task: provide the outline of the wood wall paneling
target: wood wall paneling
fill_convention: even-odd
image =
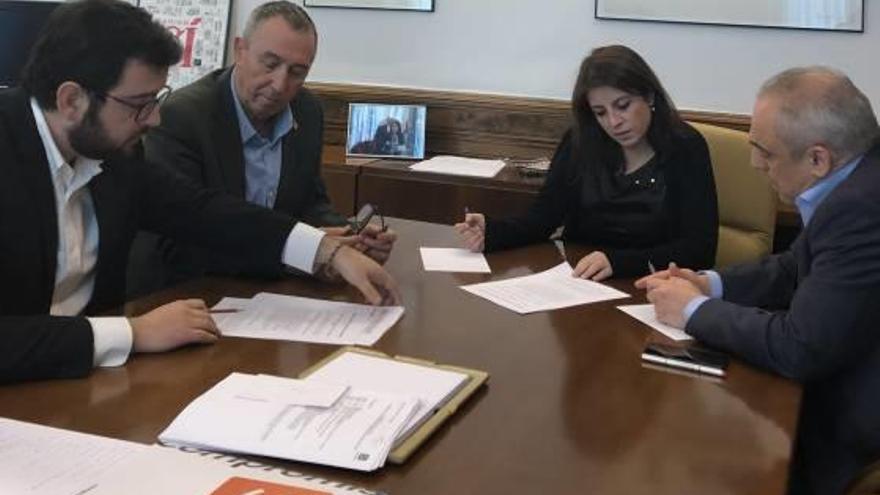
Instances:
[[[560,139],[570,125],[570,104],[566,100],[514,96],[337,83],[311,83],[307,86],[323,100],[325,111],[325,144],[341,150],[345,143],[349,103],[358,102],[427,105],[426,155],[449,154],[488,158],[526,158],[551,157]],[[475,211],[517,212],[523,208],[519,201],[528,201],[535,191],[513,193],[518,202],[510,203],[506,195],[512,192],[497,184],[461,184],[447,177],[446,184],[434,181],[420,182],[402,175],[364,178],[364,174],[350,176],[350,170],[337,168],[325,171],[329,193],[341,211],[350,212],[359,205],[369,201],[385,205],[387,214],[407,218],[448,223],[453,211],[457,212],[467,201]],[[684,119],[748,132],[751,118],[747,115],[692,110],[681,110]],[[779,224],[789,226],[799,226],[798,214],[788,205],[779,205]],[[327,161],[336,164],[345,163],[344,152],[340,151],[340,156]],[[395,180],[402,181],[397,186],[390,183]]]
[[[427,105],[426,153],[430,155],[441,154],[456,154],[480,157],[532,158],[551,155],[563,134],[570,125],[570,104],[566,100],[499,95],[332,83],[310,83],[309,88],[322,98],[325,108],[325,144],[344,145],[348,113],[348,104],[353,102],[415,104]],[[750,117],[742,115],[684,110],[681,115],[686,119],[741,130],[748,130]]]

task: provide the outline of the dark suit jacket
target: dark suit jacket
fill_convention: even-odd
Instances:
[[[49,316],[55,278],[59,229],[53,187],[47,161],[26,94],[22,89],[0,91],[0,267],[0,335],[5,340],[0,352],[0,381],[85,375],[92,366],[93,348],[90,325],[84,317],[61,318]],[[138,227],[241,256],[256,273],[275,274],[281,271],[281,253],[294,221],[288,217],[246,204],[225,194],[201,189],[170,170],[144,162],[140,152],[130,157],[120,156],[107,159],[102,166],[103,171],[90,182],[89,186],[96,212],[100,235],[93,296],[85,312],[91,314],[120,305],[125,298],[125,271],[130,246]]]
[[[153,162],[166,164],[206,187],[220,189],[244,200],[245,194],[245,165],[239,123],[231,90],[231,69],[220,69],[175,92],[161,108],[161,125],[149,132],[145,139],[146,157]],[[346,220],[332,209],[320,174],[323,130],[323,111],[319,101],[307,89],[302,89],[290,106],[296,125],[282,141],[282,165],[277,197],[274,209],[316,226],[344,225]],[[163,239],[158,244],[170,282],[208,273],[237,274],[243,270],[237,261]]]
[[[880,145],[874,147],[846,180],[827,196],[788,252],[767,258],[760,263],[737,266],[722,272],[724,300],[710,300],[699,307],[687,324],[687,332],[703,342],[728,351],[755,365],[804,383],[804,393],[790,485],[791,493],[838,494],[861,467],[880,457],[880,284],[880,166]]]

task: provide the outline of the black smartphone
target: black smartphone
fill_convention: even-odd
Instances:
[[[716,376],[724,376],[729,360],[727,355],[718,351],[694,344],[683,345],[676,345],[657,343],[649,343],[646,347],[641,356],[643,360],[653,363]]]
[[[369,223],[375,213],[375,207],[371,204],[367,203],[362,206],[354,218],[350,221],[350,226],[354,234],[359,234]]]

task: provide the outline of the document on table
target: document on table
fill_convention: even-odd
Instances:
[[[253,469],[260,464],[252,460],[237,459],[232,456],[213,454],[206,456],[191,448],[188,452],[165,446],[152,445],[133,462],[110,474],[93,490],[80,495],[229,495],[252,494],[319,495],[350,495],[375,493],[345,483],[316,477],[267,465]]]
[[[358,345],[371,346],[400,319],[404,311],[402,306],[389,306],[381,307],[359,304],[330,301],[267,293],[260,293],[242,305],[241,300],[226,298],[220,304],[238,308],[239,312],[213,315],[223,336],[229,336],[346,345]]]
[[[522,314],[556,309],[614,299],[629,297],[628,294],[596,282],[572,277],[572,267],[564,262],[555,267],[537,274],[497,281],[461,286],[462,289],[516,312]]]
[[[420,252],[424,268],[427,271],[458,272],[485,273],[491,273],[491,269],[483,253],[457,248],[431,248],[421,247]]]
[[[213,455],[209,457],[155,445],[146,445],[0,418],[0,493],[22,495],[203,495],[227,493],[259,493],[257,489],[264,489],[266,493],[277,493],[309,495],[334,495],[369,494],[373,492],[344,483],[265,466],[254,470],[255,461]]]
[[[0,418],[0,493],[22,495],[76,495],[88,493],[100,485],[107,475],[134,458],[149,447],[143,445]]]
[[[427,160],[410,165],[410,170],[424,172],[428,172],[444,174],[486,178],[492,178],[505,166],[505,162],[501,160],[490,160],[451,156],[437,156]]]
[[[638,305],[626,305],[618,306],[617,308],[628,315],[660,332],[670,339],[678,341],[689,340],[693,338],[684,332],[684,331],[660,322],[656,317],[655,311],[652,304],[640,304]]]
[[[255,401],[248,381],[237,379],[231,375],[191,402],[158,437],[165,444],[183,445],[228,452],[261,455],[367,471],[375,470],[383,465],[395,440],[417,409],[419,399],[350,388],[329,407],[303,406],[287,397],[264,397]],[[339,385],[310,382],[311,387],[325,385],[335,387]],[[253,376],[253,380],[261,380],[263,376]]]
[[[469,375],[436,367],[355,352],[346,352],[323,366],[304,379],[308,383],[344,383],[354,389],[366,389],[403,396],[415,397],[419,398],[419,405],[413,417],[397,438],[398,442],[404,439],[458,392],[469,380]]]

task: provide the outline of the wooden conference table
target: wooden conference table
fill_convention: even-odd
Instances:
[[[648,339],[663,339],[614,308],[615,304],[644,302],[641,293],[630,299],[521,316],[458,289],[461,284],[536,272],[560,263],[560,256],[551,243],[490,255],[491,275],[423,272],[417,246],[456,246],[454,234],[448,226],[390,219],[401,238],[387,266],[400,282],[407,313],[374,347],[382,351],[482,369],[492,374],[488,383],[403,466],[387,465],[374,474],[272,460],[294,470],[396,494],[519,493],[783,494],[801,393],[796,384],[734,362],[722,383],[641,367],[639,355]],[[186,404],[230,372],[269,373],[292,377],[335,350],[334,346],[228,338],[212,346],[193,347],[162,355],[138,355],[121,368],[97,370],[88,379],[44,382],[0,387],[0,416],[150,444]],[[138,312],[179,297],[204,297],[211,305],[222,296],[248,296],[263,290],[340,300],[360,300],[352,289],[301,279],[267,282],[206,278],[127,305],[126,312]],[[627,280],[611,284],[636,295]],[[585,251],[567,246],[570,262]]]

